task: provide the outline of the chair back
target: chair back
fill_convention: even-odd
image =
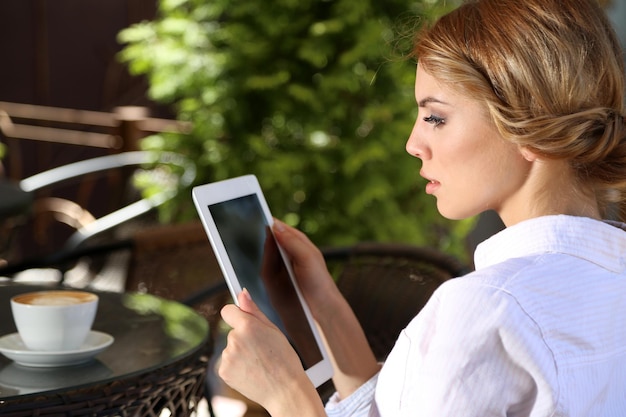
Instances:
[[[351,306],[364,330],[370,344],[378,360],[383,361],[391,350],[400,333],[422,308],[439,285],[449,279],[464,275],[469,272],[469,268],[453,257],[428,247],[421,247],[405,244],[381,243],[363,243],[348,247],[322,249],[329,269],[336,279],[338,287]]]

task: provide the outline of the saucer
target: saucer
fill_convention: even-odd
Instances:
[[[113,343],[114,338],[106,333],[91,331],[83,345],[79,349],[64,351],[36,351],[30,350],[25,346],[18,333],[9,334],[0,338],[0,353],[17,363],[24,366],[35,367],[56,367],[80,364],[89,360],[101,352]]]

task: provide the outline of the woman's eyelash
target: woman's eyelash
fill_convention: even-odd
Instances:
[[[427,117],[424,117],[423,120],[428,123],[433,124],[435,127],[445,123],[445,119],[437,116],[431,115]]]

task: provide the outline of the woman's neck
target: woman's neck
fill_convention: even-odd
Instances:
[[[514,200],[503,206],[502,210],[498,212],[505,225],[510,226],[527,219],[550,215],[559,215],[559,214],[600,219],[601,217],[597,199],[593,190],[590,186],[585,186],[576,180],[572,171],[565,161],[548,160],[535,162],[527,180]]]

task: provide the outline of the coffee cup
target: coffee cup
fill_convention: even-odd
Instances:
[[[72,290],[45,290],[34,292],[25,293],[11,297],[11,307],[15,323],[20,337],[28,349],[36,351],[67,351],[79,349],[83,344],[92,327],[97,310],[98,302],[98,295],[86,291]]]

